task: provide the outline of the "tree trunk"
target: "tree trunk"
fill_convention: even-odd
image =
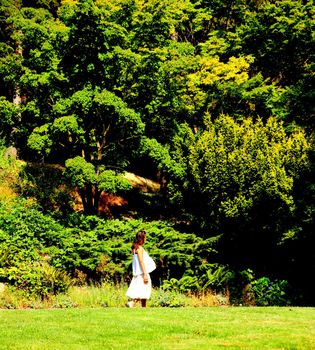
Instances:
[[[86,195],[86,211],[85,209],[86,214],[90,215],[94,215],[97,214],[97,210],[95,213],[94,200],[93,188],[91,184],[87,184],[85,189]]]
[[[21,103],[22,99],[21,94],[21,90],[19,84],[20,83],[17,83],[14,90],[13,100],[13,104],[17,106],[19,106]],[[23,55],[23,51],[22,47],[20,43],[17,43],[16,54],[17,54],[22,57]]]
[[[95,189],[94,198],[94,210],[97,214],[98,216],[99,214],[99,203],[100,199],[101,191],[97,189]]]
[[[79,190],[80,196],[82,201],[84,213],[85,212],[87,211],[87,204],[86,200],[85,191],[83,190]]]
[[[94,191],[92,185],[85,185],[87,186],[83,189],[79,191],[80,196],[82,201],[84,213],[88,215],[97,215],[98,211],[98,204],[100,196],[98,195],[95,196]]]

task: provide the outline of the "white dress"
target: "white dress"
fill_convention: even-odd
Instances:
[[[132,266],[133,272],[133,277],[129,287],[127,291],[126,295],[132,299],[149,299],[151,295],[152,284],[149,272],[152,272],[155,268],[155,264],[151,258],[145,250],[143,250],[143,258],[147,273],[148,277],[148,283],[144,283],[143,272],[139,261],[138,254],[133,254]]]

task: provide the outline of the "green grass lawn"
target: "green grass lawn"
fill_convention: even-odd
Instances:
[[[144,350],[155,349],[273,349],[315,349],[315,308],[280,308],[272,307],[268,308],[248,307],[212,307],[208,308],[186,308],[174,309],[166,308],[130,309],[120,308],[86,309],[19,310],[0,310],[0,349],[44,349],[50,350],[65,349],[69,350],[92,349],[140,349]]]

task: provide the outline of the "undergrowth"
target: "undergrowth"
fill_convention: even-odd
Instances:
[[[111,307],[125,307],[127,302],[126,291],[128,286],[124,284],[116,285],[104,283],[99,286],[72,286],[67,293],[60,293],[56,295],[49,295],[44,299],[39,297],[27,295],[22,291],[7,285],[0,291],[0,309],[24,309],[31,308],[36,309],[59,308],[88,308]],[[173,291],[166,291],[161,288],[153,288],[151,297],[148,301],[148,307],[204,307],[224,305],[228,305],[229,301],[227,296],[210,292],[199,294],[185,294]]]

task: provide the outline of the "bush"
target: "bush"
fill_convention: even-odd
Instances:
[[[169,280],[164,280],[162,286],[163,290],[168,291],[173,291],[183,293],[191,292],[196,291],[200,291],[201,289],[200,285],[199,284],[198,277],[196,276],[190,277],[192,276],[185,276],[178,280],[178,279],[173,278]]]
[[[231,304],[240,303],[262,305],[285,305],[290,302],[286,293],[287,281],[274,281],[264,278],[255,281],[252,270],[234,271],[227,266],[216,263],[209,263],[216,258],[215,246],[219,237],[203,239],[191,233],[178,232],[171,223],[160,221],[145,222],[133,219],[127,221],[117,220],[103,220],[93,216],[73,216],[71,227],[66,227],[47,214],[43,214],[38,206],[30,201],[19,198],[9,202],[0,202],[0,281],[9,283],[28,295],[36,295],[43,298],[67,291],[72,282],[70,276],[77,277],[77,284],[109,282],[119,284],[129,280],[131,272],[131,261],[130,246],[136,231],[144,228],[148,234],[146,248],[157,264],[157,269],[152,275],[154,286],[163,281],[163,290],[153,303],[164,306],[182,306],[183,300],[182,293],[200,293],[209,291],[229,293]]]
[[[186,304],[186,299],[185,295],[175,291],[169,291],[165,290],[161,288],[157,290],[153,290],[151,298],[149,304],[153,307],[184,307]]]
[[[24,292],[28,296],[40,296],[42,299],[47,298],[51,295],[55,295],[58,293],[63,293],[67,292],[72,283],[72,280],[68,274],[51,266],[46,262],[36,262],[32,263],[20,263],[19,265],[10,267],[5,269],[0,269],[0,275],[2,279],[7,281],[18,289]]]
[[[291,302],[287,294],[288,286],[288,282],[285,280],[278,280],[272,281],[267,277],[263,277],[257,280],[256,280],[251,283],[251,289],[253,293],[255,300],[255,304],[258,306],[283,306],[291,304]]]

